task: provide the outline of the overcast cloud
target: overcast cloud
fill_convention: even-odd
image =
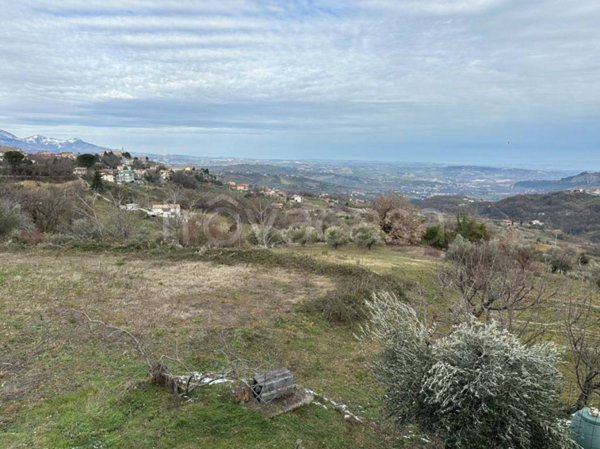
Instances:
[[[599,165],[600,133],[600,2],[594,0],[209,0],[170,2],[159,0],[38,0],[4,1],[0,29],[0,128],[22,136],[36,133],[59,137],[80,137],[98,144],[140,151],[157,151],[215,156],[356,158],[478,163]]]

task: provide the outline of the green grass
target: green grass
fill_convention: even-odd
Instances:
[[[236,403],[228,386],[198,389],[189,400],[180,400],[164,389],[148,385],[145,366],[130,343],[97,327],[93,329],[69,308],[86,310],[92,317],[108,321],[136,333],[152,357],[177,354],[197,370],[218,370],[229,365],[223,353],[223,340],[227,343],[228,356],[245,357],[251,367],[289,367],[295,374],[297,383],[346,404],[361,414],[379,420],[379,391],[364,386],[371,384],[368,365],[374,347],[356,340],[350,328],[329,325],[317,316],[283,308],[276,319],[251,318],[227,326],[227,314],[221,317],[225,324],[214,327],[203,313],[181,319],[178,313],[188,310],[188,304],[200,301],[205,281],[183,274],[191,286],[171,295],[168,275],[161,279],[143,277],[146,270],[187,269],[193,258],[180,255],[156,259],[143,252],[115,253],[62,252],[59,258],[52,250],[4,252],[0,264],[0,317],[0,351],[1,371],[0,448],[77,448],[267,448],[292,447],[298,437],[309,447],[328,448],[379,448],[387,445],[387,436],[368,427],[348,424],[338,412],[313,405],[271,420]],[[267,271],[280,279],[256,279],[269,308],[299,287],[325,295],[310,282],[324,282],[328,277],[310,272],[324,267],[317,263],[305,272],[306,286],[285,278],[300,269],[283,272],[265,255],[262,263],[273,265]],[[162,319],[147,323],[128,302],[135,298],[148,301],[148,319],[159,313]],[[242,303],[248,299],[248,288],[232,286],[227,295]],[[201,265],[217,273],[229,263]],[[215,312],[221,307],[219,296],[206,292],[213,299]],[[163,297],[172,307],[165,309],[154,309]],[[340,267],[341,273],[355,273],[356,268]],[[143,285],[156,280],[151,290],[143,291]],[[229,253],[213,256],[229,260]],[[335,267],[327,265],[326,271],[337,273]],[[243,272],[246,262],[233,271]]]
[[[437,280],[436,269],[440,260],[424,255],[424,248],[408,248],[376,247],[370,250],[350,245],[336,249],[321,245],[314,246],[300,246],[276,248],[273,252],[289,257],[305,256],[320,262],[337,266],[355,267],[359,269],[367,270],[386,277],[390,276],[402,281],[410,288],[418,285],[429,297],[433,297],[437,291]]]
[[[344,422],[336,412],[313,405],[284,416],[272,419],[233,402],[228,387],[206,388],[191,400],[185,402],[165,393],[164,389],[144,384],[136,385],[115,395],[113,386],[96,384],[49,400],[30,412],[22,430],[9,428],[4,434],[0,434],[0,444],[4,447],[93,448],[196,448],[200,447],[221,448],[269,448],[292,447],[297,438],[302,438],[306,446],[328,448],[371,447],[366,439],[374,437],[360,428],[350,426]],[[40,429],[35,434],[25,428]]]
[[[312,405],[272,420],[235,402],[229,385],[197,390],[187,401],[147,383],[146,367],[129,342],[89,325],[69,308],[85,310],[92,316],[135,332],[152,358],[177,354],[189,365],[200,371],[215,371],[232,365],[229,360],[241,358],[257,370],[285,366],[292,370],[298,384],[350,405],[350,409],[379,423],[382,392],[373,385],[368,366],[378,348],[355,337],[359,330],[355,325],[333,325],[302,306],[309,301],[324,301],[347,280],[365,277],[379,285],[411,289],[420,284],[437,313],[448,309],[436,295],[436,268],[439,260],[425,254],[422,248],[403,249],[379,248],[369,251],[350,246],[335,250],[323,246],[279,248],[275,250],[239,249],[211,250],[201,255],[192,250],[172,247],[95,247],[16,249],[0,254],[0,364],[0,448],[287,448],[301,437],[306,448],[391,448],[392,435],[375,427],[350,425],[338,412]],[[563,286],[566,294],[583,294],[587,288],[577,277],[548,275],[549,285]],[[548,322],[559,320],[558,312],[549,310],[543,319]],[[285,307],[285,299],[300,294],[302,301]],[[574,389],[566,387],[565,402],[571,399]],[[574,381],[564,365],[568,383]]]

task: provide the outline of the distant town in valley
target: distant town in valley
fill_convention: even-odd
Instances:
[[[38,135],[22,139],[0,129],[0,153],[13,149],[24,152],[31,161],[59,159],[74,161],[73,174],[79,176],[87,175],[87,169],[75,163],[78,155],[88,152],[98,155],[102,162],[100,172],[103,180],[107,182],[141,184],[148,181],[149,176],[167,181],[175,172],[208,169],[216,179],[237,190],[262,189],[272,195],[287,193],[348,196],[358,201],[370,200],[382,192],[393,191],[401,193],[412,199],[424,199],[436,196],[463,196],[474,199],[495,200],[518,194],[570,190],[585,192],[596,195],[600,194],[600,174],[567,170],[555,170],[416,163],[391,162],[328,160],[248,160],[237,158],[207,158],[172,154],[140,153],[108,149],[76,139],[63,141]]]

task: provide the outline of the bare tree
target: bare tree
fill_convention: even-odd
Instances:
[[[274,225],[277,219],[279,210],[274,207],[272,201],[268,198],[259,196],[251,200],[248,204],[246,215],[251,228],[252,235],[258,244],[266,248],[273,246],[276,242],[279,235]]]
[[[71,224],[71,230],[78,238],[88,239],[108,237],[118,240],[127,240],[135,236],[138,231],[136,212],[126,210],[123,206],[127,200],[125,194],[121,191],[117,191],[116,193],[108,192],[104,195],[96,193],[86,195],[82,194],[77,195],[77,202],[74,209],[79,217]],[[98,200],[106,201],[110,205],[103,216],[99,216],[97,212],[98,209],[96,204]]]
[[[579,303],[572,301],[568,304],[565,316],[564,329],[573,361],[572,367],[577,383],[579,394],[574,407],[577,411],[588,405],[594,394],[600,394],[600,318],[594,310],[591,298]]]
[[[177,204],[181,198],[183,192],[181,187],[177,185],[174,185],[166,189],[165,196],[166,194],[165,200],[170,203],[175,204]]]
[[[50,232],[63,230],[75,217],[75,211],[74,207],[76,198],[80,194],[82,187],[74,184],[63,186],[41,184],[41,185],[17,191],[15,200],[21,204],[22,210],[32,218],[35,225],[41,232]]]
[[[418,215],[416,211],[407,201],[405,197],[393,192],[387,194],[378,196],[373,202],[372,207],[377,212],[380,227],[386,236],[386,242],[392,244],[407,245],[411,245],[419,243],[425,231],[425,227],[424,220]]]
[[[135,214],[130,211],[125,210],[122,206],[126,203],[126,198],[123,192],[119,191],[115,194],[108,192],[107,197],[113,207],[111,208],[106,225],[107,230],[113,238],[121,240],[127,240],[133,236],[136,231],[136,219]]]
[[[71,231],[73,235],[84,240],[103,237],[105,235],[106,231],[105,227],[97,213],[97,209],[96,205],[98,198],[100,198],[99,194],[94,193],[90,195],[86,195],[82,194],[77,196],[77,202],[75,208],[79,217],[71,224]]]
[[[513,252],[508,248],[495,242],[472,243],[463,239],[459,236],[450,247],[447,256],[449,263],[441,266],[438,274],[442,292],[455,291],[460,294],[460,299],[453,312],[470,315],[489,322],[492,318],[499,320],[510,331],[520,336],[544,331],[540,326],[535,332],[532,325],[536,311],[558,293],[554,290],[550,290],[543,281],[517,261]]]

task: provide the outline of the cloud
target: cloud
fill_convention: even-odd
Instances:
[[[363,5],[376,9],[388,9],[416,14],[456,15],[459,14],[473,14],[485,12],[503,4],[507,3],[507,0],[408,0],[404,1],[388,0],[367,0]]]
[[[386,135],[390,146],[409,135],[427,140],[432,132],[454,136],[473,127],[494,132],[514,124],[570,122],[591,123],[600,114],[600,48],[594,43],[600,41],[600,5],[594,0],[535,0],[528,2],[513,0],[227,0],[168,2],[157,0],[66,0],[61,2],[25,0],[4,5],[4,20],[0,32],[0,102],[2,106],[2,129],[55,126],[89,129],[197,129],[199,133],[280,135],[286,131],[305,135],[343,134]]]

